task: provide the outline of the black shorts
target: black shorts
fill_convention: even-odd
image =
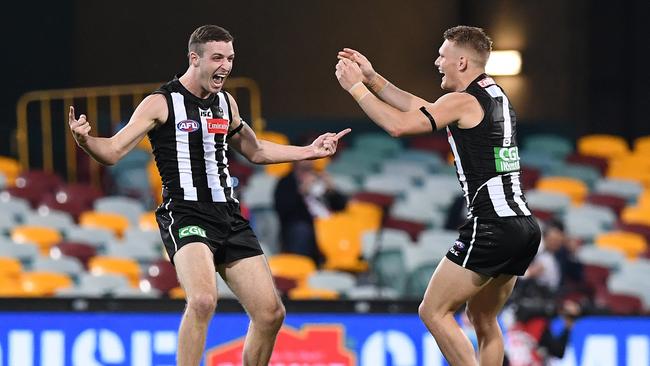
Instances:
[[[446,257],[450,260],[459,265],[480,274],[495,277],[500,274],[523,275],[529,265],[537,253],[541,238],[541,232],[536,219],[532,216],[513,216],[515,217],[492,218],[476,218],[468,219],[459,229],[459,237],[447,253]]]
[[[221,203],[186,201],[173,198],[165,201],[156,209],[156,218],[164,245],[172,263],[174,255],[181,247],[189,243],[198,242],[204,243],[209,248],[213,255],[215,265],[229,263],[240,259],[259,255],[263,253],[258,240],[247,219],[241,216],[239,205],[235,203]]]

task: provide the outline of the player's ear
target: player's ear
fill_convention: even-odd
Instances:
[[[190,52],[189,55],[189,61],[191,66],[197,67],[199,66],[199,62],[200,56],[195,52]]]
[[[466,70],[468,66],[469,60],[466,56],[460,56],[457,65],[458,71],[464,71]]]

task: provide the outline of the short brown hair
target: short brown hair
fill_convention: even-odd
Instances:
[[[219,26],[213,25],[203,25],[194,30],[190,37],[188,44],[188,56],[191,51],[201,55],[203,50],[202,45],[210,41],[223,42],[230,42],[234,40],[233,36],[225,29]]]
[[[443,38],[449,41],[451,41],[460,46],[467,47],[477,52],[484,66],[488,59],[492,48],[492,41],[482,28],[460,25],[446,30],[443,34]]]

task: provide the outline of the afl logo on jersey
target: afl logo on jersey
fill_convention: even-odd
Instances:
[[[200,124],[196,121],[192,120],[184,120],[177,123],[177,129],[180,131],[190,133],[196,131],[200,128]]]

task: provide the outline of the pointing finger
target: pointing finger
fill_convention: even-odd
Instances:
[[[346,129],[341,131],[337,134],[336,134],[335,138],[338,139],[339,139],[351,132],[351,130],[350,128],[346,128]]]

